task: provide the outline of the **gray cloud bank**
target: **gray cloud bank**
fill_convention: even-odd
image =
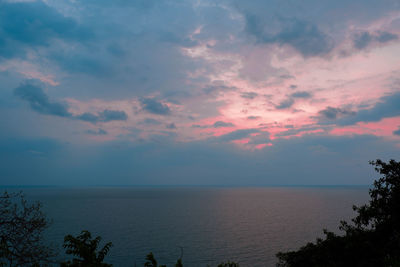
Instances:
[[[372,107],[368,109],[361,109],[356,112],[342,108],[328,107],[323,110],[319,111],[320,119],[321,122],[328,121],[334,122],[339,125],[352,125],[358,122],[375,122],[379,121],[384,118],[394,117],[400,115],[400,93],[395,93],[391,95],[384,96]]]
[[[373,136],[334,137],[330,136],[310,135],[297,138],[274,140],[274,146],[257,151],[237,150],[234,145],[226,143],[204,142],[176,143],[168,139],[162,139],[162,147],[159,142],[136,143],[121,141],[108,142],[97,146],[78,146],[49,139],[0,139],[0,171],[3,185],[20,184],[32,184],[31,177],[35,177],[35,184],[54,185],[91,185],[155,185],[159,184],[180,185],[290,185],[307,184],[311,185],[348,184],[370,184],[374,177],[374,171],[368,165],[368,160],[379,158],[386,159],[400,157],[400,152],[392,143]],[[235,133],[221,138],[225,141],[243,137],[253,132],[249,130]]]
[[[27,102],[33,110],[37,112],[42,114],[63,117],[80,120],[92,123],[94,124],[98,122],[123,121],[127,120],[128,116],[124,111],[112,110],[106,109],[96,114],[91,113],[87,112],[79,115],[74,115],[68,111],[68,107],[66,103],[55,101],[51,101],[47,95],[44,92],[42,88],[36,85],[28,83],[25,83],[14,89],[14,94],[21,99]]]

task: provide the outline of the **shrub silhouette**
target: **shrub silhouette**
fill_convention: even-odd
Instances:
[[[302,247],[298,251],[282,252],[277,254],[279,261],[278,266],[394,266],[400,266],[400,162],[391,159],[388,163],[379,160],[369,162],[382,177],[374,182],[374,186],[369,192],[371,199],[368,203],[359,207],[353,205],[353,209],[357,212],[357,216],[353,218],[351,223],[342,220],[339,227],[344,233],[342,236],[337,235],[324,229],[325,239],[317,239],[316,243],[309,243]]]
[[[76,237],[69,235],[65,236],[63,245],[66,250],[66,254],[71,255],[77,256],[80,258],[75,258],[70,261],[65,262],[61,263],[60,267],[109,267],[113,265],[102,262],[112,246],[111,242],[106,243],[103,248],[98,251],[98,247],[102,237],[98,236],[93,240],[90,231],[82,231],[81,234]]]
[[[146,257],[146,261],[144,265],[146,267],[166,267],[166,265],[158,265],[158,264],[152,252],[150,252]],[[183,267],[182,258],[179,258],[176,263],[175,266],[176,267]]]

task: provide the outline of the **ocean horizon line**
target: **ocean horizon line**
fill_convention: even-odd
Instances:
[[[280,187],[285,188],[358,188],[356,187],[367,188],[372,186],[368,184],[326,184],[328,185],[320,184],[282,184],[260,185],[197,185],[191,185],[185,184],[179,185],[175,184],[173,185],[167,185],[163,184],[159,185],[120,185],[116,184],[116,185],[111,184],[105,185],[98,184],[96,185],[0,185],[0,189],[13,188],[70,188],[68,189],[75,188],[269,188],[267,187],[276,188]]]

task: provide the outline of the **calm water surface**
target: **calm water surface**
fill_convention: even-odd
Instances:
[[[23,189],[29,198],[41,201],[48,216],[54,220],[47,234],[47,239],[61,248],[64,235],[69,234],[77,234],[82,230],[89,230],[95,235],[101,235],[104,241],[112,241],[114,245],[106,259],[115,266],[143,266],[145,256],[152,251],[160,263],[172,266],[180,255],[183,247],[183,261],[185,266],[215,266],[222,261],[231,260],[239,262],[241,266],[274,266],[276,262],[275,253],[295,249],[321,235],[323,227],[336,232],[339,220],[353,217],[352,205],[365,203],[368,199],[368,187],[336,187],[318,188],[282,187],[248,188],[133,188],[98,187],[96,188],[27,188]]]

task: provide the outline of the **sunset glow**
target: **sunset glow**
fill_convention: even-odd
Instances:
[[[261,176],[254,179],[255,184],[308,183],[342,183],[337,172],[326,178],[319,177],[318,170],[313,179],[299,177],[282,180],[271,166],[284,164],[286,160],[318,161],[322,164],[343,165],[353,157],[347,150],[351,146],[362,155],[359,160],[368,160],[377,157],[398,157],[400,144],[400,4],[395,1],[334,1],[324,6],[319,0],[304,4],[275,1],[132,1],[10,1],[0,2],[0,133],[3,164],[0,174],[8,179],[5,183],[30,183],[25,173],[35,173],[39,184],[69,184],[65,177],[74,177],[72,183],[81,181],[79,177],[91,175],[93,179],[82,182],[100,184],[176,184],[184,177],[187,184],[219,183],[248,183],[234,168],[256,168]],[[235,166],[225,174],[234,177],[230,182],[212,178],[201,180],[202,175],[211,175],[206,171],[220,164]],[[163,180],[155,177],[171,164],[176,166],[176,172]],[[349,183],[364,183],[359,172],[359,177]],[[108,164],[113,171],[103,171]],[[40,166],[50,166],[47,173]]]

